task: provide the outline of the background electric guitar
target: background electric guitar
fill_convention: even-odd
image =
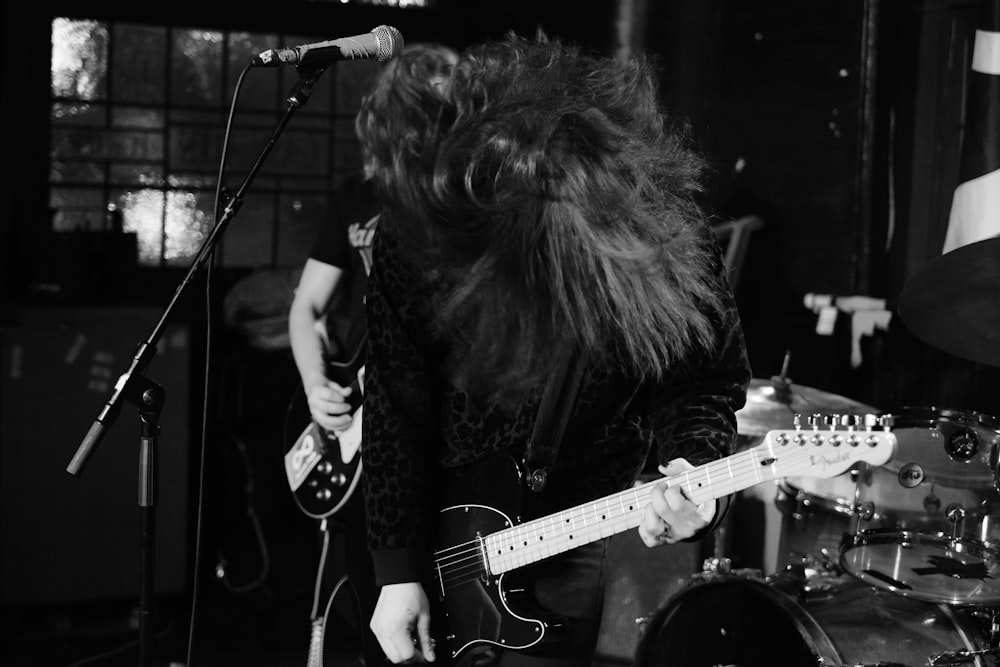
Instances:
[[[508,455],[500,454],[455,472],[446,497],[457,500],[441,509],[438,545],[446,545],[435,552],[433,585],[438,596],[437,618],[444,613],[446,634],[437,629],[439,650],[445,646],[453,657],[474,646],[484,644],[523,650],[560,636],[561,620],[546,613],[525,596],[525,587],[516,582],[519,568],[626,530],[638,528],[654,485],[665,483],[661,479],[545,517],[517,524],[522,485],[520,465]],[[859,462],[882,466],[894,452],[897,438],[887,430],[892,419],[882,417],[878,430],[868,427],[842,429],[814,428],[770,431],[759,446],[698,467],[665,481],[671,487],[680,485],[693,503],[700,504],[766,482],[789,476],[831,477],[844,473]]]
[[[327,362],[327,376],[342,386],[353,388],[348,400],[351,406],[352,422],[349,428],[338,437],[311,421],[287,448],[284,457],[284,466],[287,480],[297,505],[308,516],[319,519],[329,517],[343,507],[357,487],[361,474],[361,404],[364,367],[363,362],[364,345],[360,345],[351,359],[347,363]],[[308,415],[304,391],[300,385],[289,407],[289,414],[304,411]],[[286,432],[286,440],[291,439]]]

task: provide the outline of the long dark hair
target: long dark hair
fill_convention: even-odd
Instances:
[[[711,320],[720,307],[704,215],[695,202],[704,161],[688,147],[683,127],[668,127],[659,107],[651,66],[642,59],[622,61],[582,53],[578,48],[540,37],[530,41],[513,35],[502,41],[468,49],[449,78],[445,103],[428,99],[424,117],[435,120],[417,134],[423,138],[404,155],[396,150],[393,169],[384,181],[392,209],[383,225],[414,265],[442,287],[433,306],[435,330],[450,343],[450,377],[461,389],[509,399],[543,383],[555,354],[574,345],[608,357],[638,378],[658,377],[695,347],[709,348],[715,340]]]
[[[447,80],[459,56],[456,51],[442,44],[430,43],[416,43],[405,46],[402,53],[385,65],[376,78],[371,90],[363,97],[359,111],[355,118],[355,131],[361,143],[366,165],[377,185],[386,185],[393,180],[392,174],[398,162],[411,160],[426,142],[425,132],[436,125]]]

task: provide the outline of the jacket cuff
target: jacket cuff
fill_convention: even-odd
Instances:
[[[423,580],[430,570],[424,566],[424,560],[417,549],[409,548],[400,548],[396,549],[384,549],[372,551],[372,557],[376,583],[379,587],[390,584],[419,581]]]
[[[713,519],[705,526],[688,538],[681,540],[683,542],[696,542],[702,540],[716,530],[723,522],[729,510],[733,495],[729,495],[716,499],[716,510]]]

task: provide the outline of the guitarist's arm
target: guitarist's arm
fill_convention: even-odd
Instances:
[[[373,251],[374,259],[367,294],[368,353],[362,425],[366,440],[361,452],[366,473],[362,476],[367,509],[369,542],[380,596],[370,625],[387,656],[395,663],[411,660],[419,650],[425,659],[432,659],[433,653],[425,624],[430,622],[426,593],[419,582],[431,571],[431,542],[437,510],[432,491],[440,429],[438,418],[440,401],[426,352],[430,339],[419,323],[424,320],[418,314],[426,299],[421,298],[415,273],[387,248],[391,243],[384,234],[376,234]]]
[[[289,311],[289,333],[292,352],[300,376],[312,419],[324,429],[337,433],[351,424],[350,406],[346,400],[351,390],[329,380],[326,373],[326,362],[329,344],[325,327],[325,316],[345,272],[339,267],[310,258],[306,262]]]
[[[679,474],[687,464],[699,465],[734,454],[737,442],[737,423],[735,414],[744,404],[751,375],[743,332],[736,304],[729,285],[724,263],[716,245],[715,278],[721,303],[718,311],[707,314],[714,324],[715,340],[711,346],[692,353],[679,370],[660,381],[650,393],[650,414],[661,472],[665,472],[664,465],[670,464],[674,469],[664,474]],[[728,510],[732,498],[724,497],[716,501],[710,522],[685,540],[695,541],[703,538],[720,525]],[[645,542],[650,545],[649,536],[639,531]],[[655,506],[646,513],[661,514]],[[680,492],[675,486],[667,495]],[[666,538],[659,538],[657,545],[666,542]],[[652,517],[648,529],[655,529]],[[674,505],[679,506],[681,502],[674,497]]]

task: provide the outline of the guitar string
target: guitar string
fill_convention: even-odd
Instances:
[[[576,507],[555,515],[502,530],[485,538],[497,546],[508,546],[513,552],[515,540],[525,542],[526,533],[535,532],[530,537],[543,536],[559,525],[565,530],[565,524],[574,525],[578,519],[583,525],[574,529],[573,535],[581,536],[581,545],[605,536],[600,530],[639,511],[637,505],[645,506],[653,486],[663,483],[661,479]],[[681,483],[695,502],[701,490],[701,483],[708,483],[713,475],[712,468],[716,468],[715,477],[729,469],[728,482],[735,485],[734,491],[752,486],[744,483],[748,480],[771,481],[782,477],[771,475],[761,480],[760,469],[761,462],[773,456],[772,450],[766,447],[758,447],[741,456],[737,455],[715,461],[671,479],[671,487]],[[480,572],[485,570],[481,545],[483,540],[471,540],[435,552],[435,562],[443,580],[469,568]],[[775,460],[774,464],[789,463],[793,464],[809,458],[815,450],[805,442],[797,445],[787,444],[778,447],[794,447]],[[631,493],[635,495],[634,501],[627,511],[616,515],[611,506],[614,500],[624,511],[625,501]],[[587,517],[596,516],[602,502],[606,508],[604,516],[588,526]],[[562,548],[558,545],[549,549],[551,555],[567,550],[572,547]],[[513,556],[523,560],[527,558],[522,549]],[[496,554],[497,559],[503,559],[505,552]],[[861,446],[864,441],[847,447]],[[859,435],[872,435],[862,430]],[[529,538],[528,548],[535,540]],[[540,550],[535,542],[535,551]]]

